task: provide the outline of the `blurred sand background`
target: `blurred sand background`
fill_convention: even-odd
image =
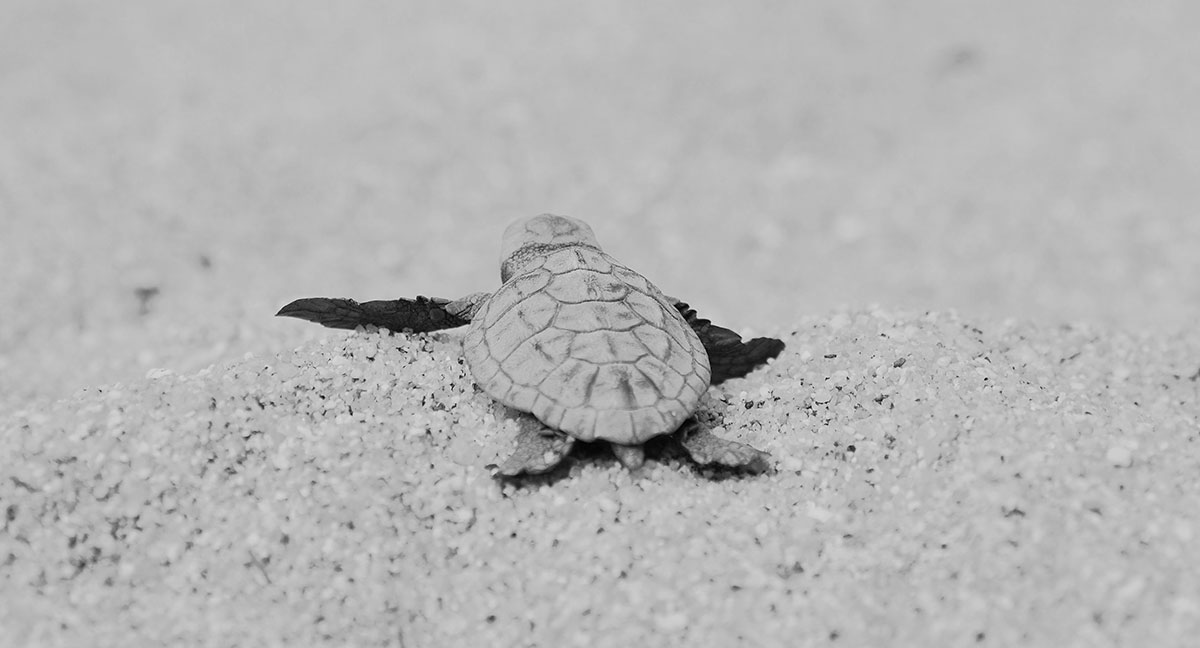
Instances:
[[[102,644],[155,637],[187,642],[251,640],[436,645],[497,631],[510,642],[588,643],[599,626],[715,638],[699,621],[812,640],[966,642],[1120,645],[1125,639],[1183,637],[1200,623],[1200,576],[1186,564],[1195,530],[1197,318],[1200,308],[1200,4],[1181,1],[667,2],[244,2],[0,0],[0,412],[9,452],[24,453],[0,488],[11,509],[10,602],[21,639],[68,646],[102,624]],[[452,361],[454,337],[434,341],[430,357],[271,315],[297,296],[457,296],[497,285],[499,235],[510,220],[549,211],[589,220],[606,249],[718,323],[746,333],[788,336],[790,357],[764,374],[712,396],[730,424],[782,460],[773,480],[713,484],[663,465],[639,486],[605,463],[589,464],[549,490],[503,499],[481,466],[506,449],[507,438]],[[564,547],[596,552],[593,522],[659,577],[721,601],[677,603],[651,580],[565,585],[576,566],[567,554],[542,569],[511,532],[562,524]],[[320,547],[327,527],[300,523],[350,507],[391,511],[414,526],[336,528],[338,562]],[[620,587],[652,596],[640,619],[574,610],[555,627],[560,595],[592,595],[599,610]],[[400,582],[463,599],[458,610],[413,597],[402,621],[382,595]],[[315,465],[335,500],[247,500],[245,489],[293,494]],[[355,399],[349,412],[317,405],[363,373],[392,400]],[[1002,584],[1007,608],[967,581],[959,598],[939,589],[966,566]],[[800,541],[807,582],[784,560],[776,577],[760,541]],[[673,561],[683,542],[712,531],[720,542],[702,567]],[[830,627],[760,609],[738,608],[747,596],[794,606]],[[438,554],[444,536],[497,571],[474,571]],[[164,529],[107,540],[107,526],[137,515]],[[400,456],[406,425],[436,432],[416,457]],[[205,481],[194,462],[210,453],[228,463],[228,481]],[[339,561],[390,554],[394,573],[367,562],[348,584]],[[758,582],[728,581],[721,565],[767,565]],[[571,506],[602,491],[627,518]],[[391,509],[390,488],[423,507],[419,524]],[[861,470],[894,471],[896,488],[862,487]],[[525,596],[535,597],[539,635],[515,620]],[[477,582],[523,583],[530,589],[475,596]],[[181,538],[202,526],[210,544],[186,554]],[[268,437],[205,436],[214,423]],[[673,529],[678,510],[713,514]],[[912,594],[930,617],[895,607]],[[408,364],[368,369],[376,353]],[[91,437],[108,429],[119,452]],[[271,581],[261,551],[276,551]],[[270,602],[242,607],[245,591]],[[388,554],[389,539],[413,543]]]
[[[1078,320],[1133,329],[1177,329],[1192,325],[1200,307],[1200,75],[1200,7],[1184,1],[696,3],[609,3],[125,2],[113,5],[53,0],[0,3],[0,268],[0,392],[9,404],[144,375],[152,367],[192,370],[245,352],[270,353],[315,332],[270,316],[292,297],[322,294],[380,298],[422,293],[451,297],[496,285],[499,233],[511,219],[547,211],[588,219],[608,249],[716,321],[763,331],[842,305],[879,304],[1058,323]],[[143,305],[138,289],[158,290]]]

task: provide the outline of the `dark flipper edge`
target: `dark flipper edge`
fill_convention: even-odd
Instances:
[[[297,318],[317,323],[330,328],[353,329],[359,326],[371,325],[397,332],[401,331],[426,332],[462,326],[470,321],[446,311],[446,306],[451,301],[439,298],[418,297],[414,299],[380,300],[360,303],[347,298],[306,298],[293,301],[282,308],[276,315]]]
[[[781,340],[773,338],[756,338],[743,342],[741,336],[730,330],[715,325],[709,320],[700,318],[694,309],[684,302],[676,302],[675,307],[698,335],[708,353],[712,371],[711,384],[715,385],[731,378],[742,377],[771,358],[775,357],[786,347]]]

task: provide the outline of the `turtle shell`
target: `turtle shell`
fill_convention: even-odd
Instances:
[[[701,341],[668,299],[649,281],[597,249],[586,246],[566,246],[534,258],[479,308],[464,339],[464,354],[475,381],[492,399],[533,415],[548,426],[585,441],[604,440],[620,444],[639,444],[650,438],[673,432],[693,412],[710,382],[710,363]]]

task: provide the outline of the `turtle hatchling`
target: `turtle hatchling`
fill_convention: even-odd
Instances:
[[[517,451],[493,471],[499,477],[543,473],[555,467],[570,453],[576,441],[606,441],[619,461],[631,470],[644,463],[643,443],[665,434],[699,465],[713,464],[749,472],[768,471],[770,456],[748,445],[716,437],[693,416],[708,385],[743,376],[783,350],[782,340],[761,337],[744,342],[738,334],[700,318],[687,304],[666,296],[644,277],[602,251],[590,226],[575,218],[546,214],[512,223],[502,237],[501,287],[493,293],[474,293],[457,300],[424,297],[363,302],[340,298],[304,298],[284,306],[278,313],[345,330],[369,324],[395,331],[425,332],[469,325],[463,344],[466,363],[477,385],[489,396],[519,413]]]

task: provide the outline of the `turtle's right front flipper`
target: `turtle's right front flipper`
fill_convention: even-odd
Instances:
[[[770,359],[778,356],[785,346],[781,339],[760,337],[745,341],[734,331],[714,325],[710,320],[702,318],[685,302],[674,300],[676,308],[700,339],[708,354],[711,371],[711,384],[716,385],[729,379],[742,377]]]
[[[276,315],[297,318],[317,323],[329,328],[354,329],[359,326],[371,325],[397,332],[403,331],[426,332],[462,326],[470,322],[470,313],[456,306],[460,303],[444,299],[419,296],[413,299],[379,300],[360,303],[348,298],[306,298],[293,301],[282,308]]]

